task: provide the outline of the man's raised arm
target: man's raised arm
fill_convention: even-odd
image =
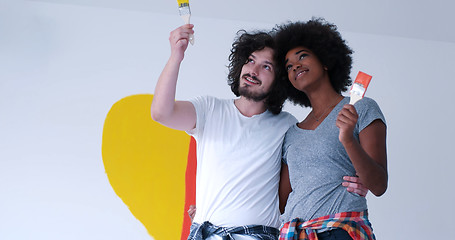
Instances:
[[[187,131],[193,129],[196,124],[196,112],[192,103],[188,101],[175,101],[176,86],[177,82],[180,65],[183,60],[185,51],[187,49],[189,41],[189,35],[194,33],[192,24],[186,24],[176,29],[170,33],[169,41],[171,48],[171,54],[159,78],[157,83],[151,108],[151,117],[156,121],[164,125],[174,129]]]

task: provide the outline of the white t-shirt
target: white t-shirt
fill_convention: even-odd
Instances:
[[[280,224],[279,218],[280,214],[278,204],[278,190],[281,161],[281,147],[284,135],[289,127],[297,122],[296,118],[285,112],[275,115],[268,111],[252,117],[247,117],[241,114],[236,107],[233,99],[223,100],[212,97],[197,97],[191,101],[196,109],[197,117],[196,128],[187,132],[197,140],[196,212],[194,222],[201,223],[208,221],[217,226],[228,227],[247,225],[263,225],[278,228]]]

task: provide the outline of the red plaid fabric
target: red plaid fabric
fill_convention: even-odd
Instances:
[[[363,212],[346,212],[329,215],[304,222],[297,218],[283,225],[280,232],[280,240],[318,240],[316,230],[330,228],[341,228],[348,232],[352,239],[357,240],[375,240],[371,224],[368,220],[368,215],[367,210]]]

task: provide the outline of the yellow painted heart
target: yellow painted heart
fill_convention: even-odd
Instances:
[[[151,119],[150,110],[153,95],[145,94],[143,95],[135,95],[124,98],[114,104],[107,115],[104,125],[102,140],[102,156],[107,176],[115,192],[128,207],[133,215],[145,226],[149,233],[155,240],[186,239],[189,226],[189,220],[185,210],[190,204],[194,204],[195,147],[194,140],[184,132],[171,129],[161,125]],[[191,168],[187,169],[187,159],[191,160]],[[185,175],[190,183],[185,186]],[[185,187],[187,192],[185,202]]]

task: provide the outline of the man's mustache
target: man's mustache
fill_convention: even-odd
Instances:
[[[242,78],[248,77],[253,79],[253,80],[261,82],[256,76],[252,76],[248,73],[245,74],[244,75],[243,73]]]

